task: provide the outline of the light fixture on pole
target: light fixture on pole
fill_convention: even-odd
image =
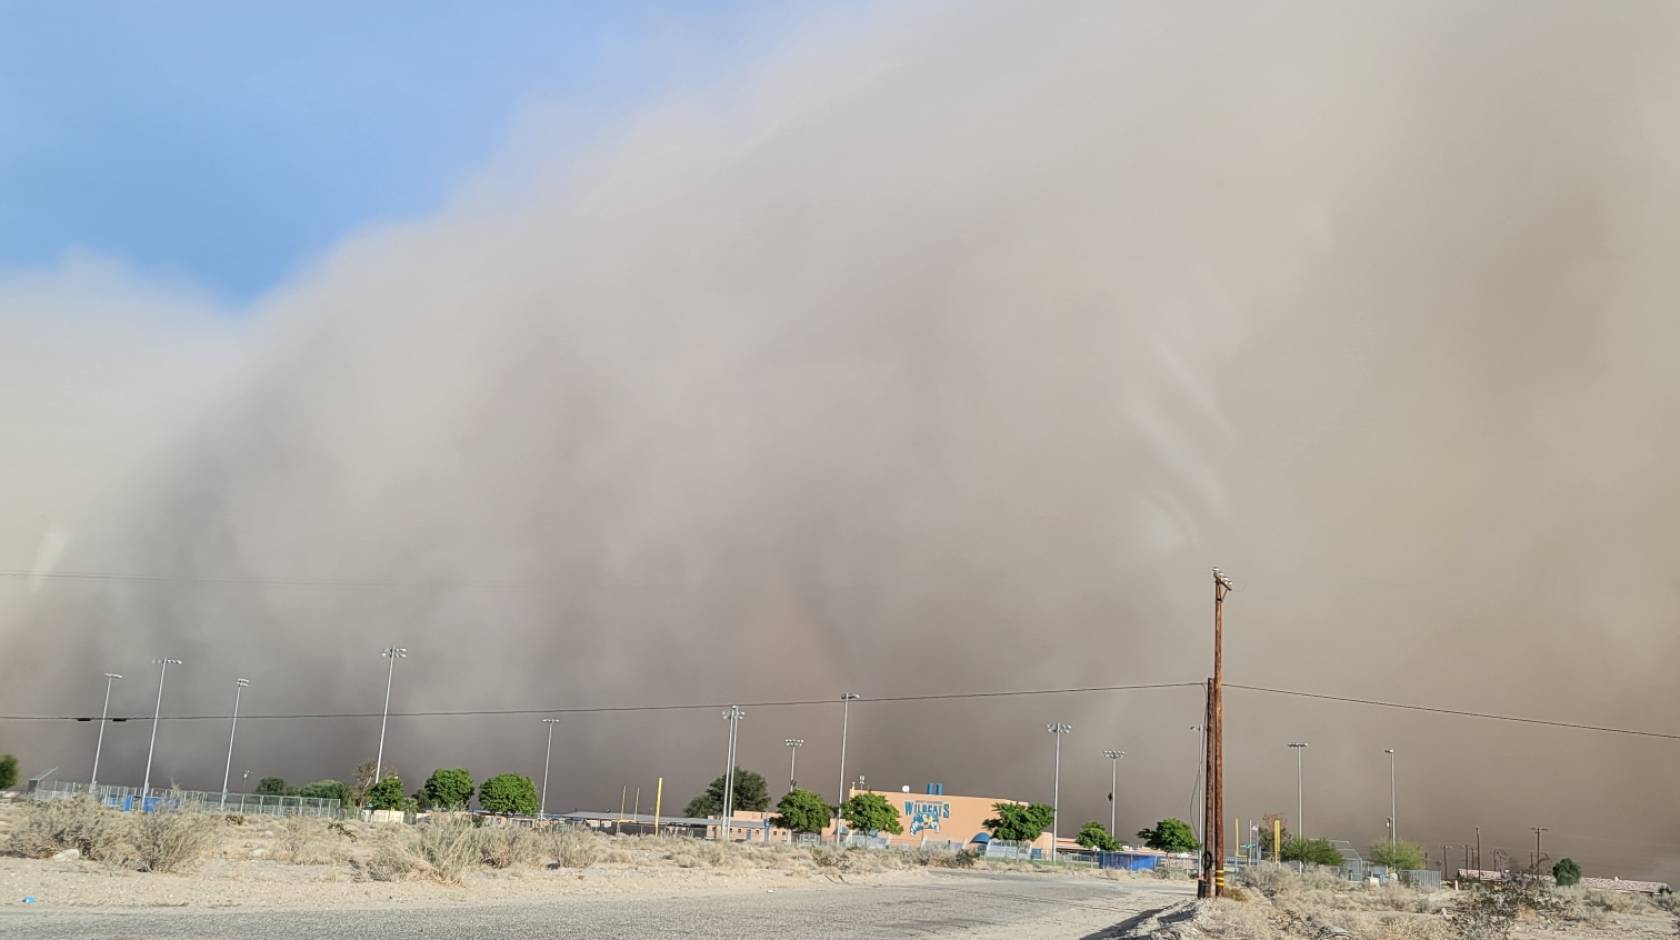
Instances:
[[[382,656],[389,659],[388,677],[377,756],[375,773],[369,787],[376,786],[381,780],[383,754],[395,663],[397,659],[407,657],[407,648],[389,647],[382,651]]]
[[[1308,746],[1308,742],[1292,742],[1287,746],[1295,750],[1297,757],[1298,795],[1297,836],[1303,839],[1307,836],[1304,825],[1304,795],[1302,768],[1302,753]]]
[[[843,716],[842,729],[842,737],[840,753],[838,804],[844,804],[847,798],[845,768],[850,702],[861,698],[860,693],[850,692],[843,692],[841,696]]]
[[[555,724],[559,723],[560,719],[546,718],[541,720],[547,727],[547,744],[545,750],[545,758],[542,790],[539,808],[539,817],[546,818],[546,793],[548,786],[550,762],[552,749],[552,736]]]
[[[726,769],[724,777],[724,788],[720,834],[720,841],[726,842],[730,840],[731,819],[733,808],[738,722],[746,716],[744,711],[739,705],[733,705],[721,712],[722,717],[729,722]]]
[[[798,750],[805,743],[803,739],[789,738],[784,740],[784,745],[790,750],[790,764],[789,791],[797,787],[796,768],[796,761]]]
[[[1117,762],[1125,756],[1124,750],[1103,750],[1103,756],[1111,761],[1111,788],[1109,793],[1110,813],[1109,835],[1115,838],[1115,831],[1117,795]]]
[[[233,709],[227,758],[224,770],[224,780],[221,793],[220,808],[225,811],[231,767],[231,758],[233,754],[234,738],[236,731],[241,693],[244,688],[249,686],[249,680],[244,678],[236,678],[236,695]]]
[[[183,661],[175,658],[161,657],[152,659],[153,664],[160,665],[160,678],[152,728],[139,808],[144,811],[145,801],[149,794],[149,783],[158,725],[161,717],[161,703],[168,664],[182,665]]]
[[[123,675],[112,673],[105,673],[104,676],[107,680],[107,686],[101,714],[99,731],[96,743],[96,751],[91,774],[89,788],[91,794],[97,786],[97,777],[103,737],[107,720],[109,700],[113,681],[123,679]]]
[[[1397,801],[1396,797],[1395,748],[1386,748],[1385,753],[1390,757],[1390,767],[1391,813],[1389,819],[1389,826],[1391,849],[1397,844]]]
[[[1059,758],[1061,738],[1072,731],[1072,724],[1053,722],[1047,725],[1047,731],[1055,735],[1055,753],[1052,816],[1052,835],[1050,859],[1052,863],[1056,862],[1059,816]]]

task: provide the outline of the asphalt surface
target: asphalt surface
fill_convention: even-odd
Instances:
[[[413,940],[420,938],[641,938],[650,937],[729,938],[928,938],[995,934],[1019,938],[1086,937],[1145,911],[1177,902],[1192,893],[1186,884],[1148,881],[1114,881],[1005,873],[941,873],[926,885],[851,886],[828,890],[779,890],[775,892],[571,899],[533,904],[497,904],[328,910],[243,910],[153,909],[111,910],[0,909],[0,936],[13,940],[75,940],[102,938],[277,940],[281,938],[343,937]]]

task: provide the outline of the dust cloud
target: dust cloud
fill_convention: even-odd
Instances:
[[[164,713],[220,714],[244,674],[248,713],[378,712],[388,644],[407,646],[392,701],[398,712],[832,698],[854,689],[847,772],[878,786],[1049,799],[1052,719],[1074,724],[1063,758],[1063,831],[1107,814],[1107,747],[1125,748],[1118,807],[1123,832],[1189,809],[1201,699],[1194,689],[918,703],[868,703],[887,695],[1198,681],[1208,673],[1212,564],[1238,579],[1226,616],[1231,682],[1673,731],[1676,411],[1679,30],[1671,5],[1457,4],[918,6],[791,34],[774,58],[631,115],[593,148],[505,188],[518,196],[354,234],[327,259],[240,312],[90,262],[0,282],[7,408],[5,568],[142,575],[157,582],[10,577],[0,584],[0,699],[7,714],[97,713],[100,672],[124,671],[114,708],[149,713],[156,655],[175,655]],[[1292,740],[1307,740],[1305,831],[1366,844],[1385,833],[1388,746],[1399,749],[1400,833],[1432,847],[1481,837],[1522,857],[1533,825],[1594,873],[1676,877],[1675,743],[1231,691],[1227,806],[1244,819],[1295,808]],[[669,809],[721,771],[726,729],[714,711],[571,714],[557,732],[549,808],[602,807],[664,775]],[[541,774],[543,727],[534,716],[393,718],[385,755],[413,785],[436,765]],[[344,775],[376,747],[378,718],[242,721],[234,769],[298,780]],[[801,782],[835,792],[838,705],[748,709],[741,762],[780,782],[788,736],[802,736]],[[217,787],[225,723],[164,724],[153,779]],[[94,726],[6,721],[3,748],[85,780]],[[101,779],[138,783],[147,724],[113,725]]]

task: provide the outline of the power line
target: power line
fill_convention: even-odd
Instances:
[[[473,581],[315,578],[283,578],[252,576],[158,575],[18,569],[0,569],[0,578],[10,579],[133,584],[179,584],[209,586],[248,586],[294,588],[319,588],[343,590],[427,589],[535,590],[548,586],[543,583],[507,580],[477,580]]]
[[[835,704],[835,699],[824,698],[800,700],[600,706],[577,706],[546,708],[478,709],[390,712],[390,717],[457,717],[685,711],[726,708],[736,704],[744,708],[827,706]],[[858,701],[864,703],[894,703],[1153,690],[1198,687],[1200,682],[1177,682],[1085,687],[988,691],[866,697]],[[321,712],[280,714],[241,714],[240,720],[331,719],[379,718],[384,712]],[[98,716],[65,715],[0,715],[0,721],[98,721]],[[162,720],[227,720],[227,714],[164,715]],[[110,721],[150,721],[151,715],[111,716]]]
[[[1232,684],[1226,686],[1233,689],[1338,702],[1483,719],[1504,721],[1560,728],[1647,737],[1669,740],[1680,740],[1680,733],[1614,727],[1449,708],[1334,695],[1296,690]]]

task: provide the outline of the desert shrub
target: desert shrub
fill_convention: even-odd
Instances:
[[[137,861],[141,870],[156,872],[174,871],[200,860],[215,843],[219,834],[220,818],[212,814],[189,812],[163,811],[142,814],[134,824],[133,841]]]
[[[281,847],[289,860],[295,864],[324,864],[336,861],[340,858],[338,843],[342,837],[352,837],[342,824],[328,822],[322,819],[306,817],[291,817],[284,820],[280,839]]]
[[[538,796],[534,783],[529,777],[511,773],[504,773],[488,778],[479,789],[478,800],[480,806],[488,812],[507,814],[532,815],[538,811]]]
[[[1275,896],[1298,884],[1298,880],[1293,871],[1281,865],[1270,863],[1262,863],[1258,865],[1245,867],[1237,873],[1236,880],[1241,884],[1254,889],[1268,896]]]
[[[543,831],[543,845],[547,853],[558,867],[580,869],[589,867],[596,859],[601,840],[587,831],[571,826],[558,826]]]
[[[519,865],[537,864],[543,860],[547,846],[544,839],[531,829],[512,826],[495,828],[487,827],[481,830],[479,842],[481,860],[490,867],[503,869]]]
[[[5,845],[5,853],[33,858],[45,858],[67,849],[76,849],[84,858],[122,863],[129,859],[133,820],[127,815],[104,807],[92,799],[49,800],[24,803],[21,819],[9,836]]]
[[[1566,857],[1561,859],[1552,866],[1552,873],[1557,885],[1561,887],[1569,887],[1579,883],[1582,876],[1582,871],[1579,865],[1573,859]]]
[[[425,827],[420,830],[419,854],[426,862],[437,879],[449,883],[459,883],[466,869],[480,858],[480,832],[473,824],[447,823]]]
[[[361,868],[371,880],[386,882],[402,880],[425,868],[427,863],[418,853],[418,838],[413,832],[406,831],[382,841],[370,859]]]

